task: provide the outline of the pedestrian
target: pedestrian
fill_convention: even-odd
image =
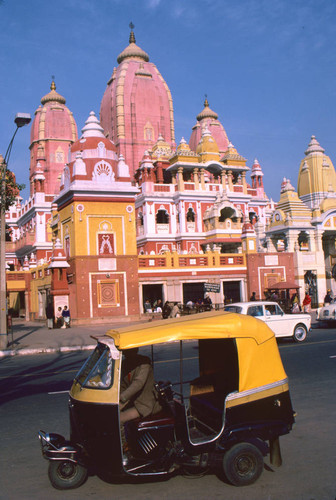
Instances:
[[[300,308],[299,299],[297,293],[296,293],[292,295],[291,302],[292,306],[291,311],[293,313],[298,313],[300,312]]]
[[[178,304],[179,303],[175,302],[172,309],[171,310],[169,317],[171,318],[180,317],[180,311],[178,305]]]
[[[324,299],[324,305],[329,304],[332,302],[331,291],[329,288],[327,291],[327,293]]]
[[[306,293],[302,303],[303,307],[303,312],[308,313],[311,311],[311,298],[308,293],[307,291]]]
[[[158,299],[156,303],[155,312],[158,313],[162,313],[162,300],[160,299]]]
[[[52,301],[48,301],[46,308],[46,312],[47,324],[48,329],[53,329],[54,325],[54,307]]]
[[[145,313],[152,313],[152,307],[150,302],[149,299],[146,299],[144,306],[144,309]]]
[[[56,326],[56,328],[60,328],[62,327],[64,322],[62,314],[62,307],[59,306],[56,312],[55,320]]]
[[[70,312],[67,306],[65,305],[62,312],[63,322],[62,328],[70,328]]]
[[[212,306],[212,301],[209,295],[207,294],[205,294],[204,301],[204,310],[209,311],[211,310]]]
[[[253,291],[251,297],[250,296],[250,301],[256,301],[256,293],[257,292]]]
[[[171,309],[171,305],[170,307],[169,301],[166,301],[162,309],[162,317],[163,319],[167,319],[170,315]]]

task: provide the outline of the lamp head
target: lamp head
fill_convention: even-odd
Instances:
[[[15,117],[14,121],[18,128],[20,128],[30,123],[31,119],[31,117],[29,113],[17,113]]]

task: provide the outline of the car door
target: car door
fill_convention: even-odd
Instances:
[[[276,336],[288,336],[289,332],[286,331],[286,327],[284,319],[284,314],[282,310],[278,304],[264,304],[265,312],[264,320],[268,325],[272,329]]]

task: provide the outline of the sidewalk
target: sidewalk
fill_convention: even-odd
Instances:
[[[96,342],[91,336],[101,335],[110,329],[149,322],[147,318],[133,322],[125,322],[101,324],[79,325],[64,329],[48,329],[45,322],[37,321],[31,321],[27,322],[16,317],[13,321],[13,337],[10,331],[8,337],[8,348],[0,352],[0,357],[44,353],[65,352],[83,350],[91,350],[96,346]]]

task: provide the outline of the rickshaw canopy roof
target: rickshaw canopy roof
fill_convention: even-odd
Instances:
[[[231,339],[236,341],[239,366],[239,391],[247,391],[254,388],[264,386],[286,379],[286,374],[283,367],[274,333],[263,321],[250,316],[228,312],[211,312],[174,319],[157,321],[153,322],[116,330],[111,329],[105,334],[113,339],[116,347],[120,350],[164,343],[178,341],[212,339]]]
[[[111,329],[106,334],[114,339],[115,344],[120,350],[168,342],[184,340],[216,339],[223,338],[231,339],[236,338],[249,338],[254,340],[256,344],[261,344],[275,336],[265,323],[252,317],[229,312],[210,312],[179,318],[159,321],[128,327],[124,327],[117,330]]]

